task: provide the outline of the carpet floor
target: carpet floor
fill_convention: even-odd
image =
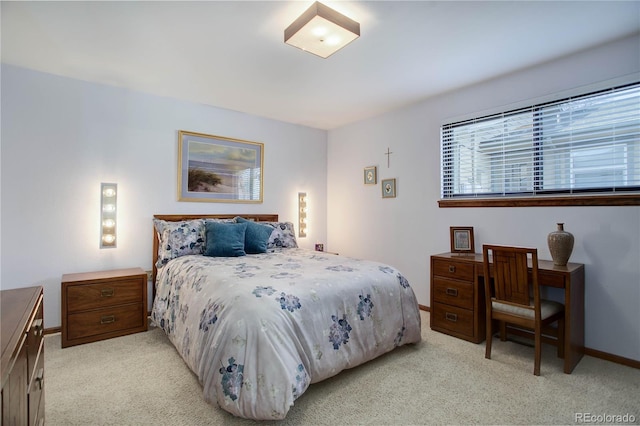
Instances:
[[[540,377],[533,376],[533,347],[494,338],[491,361],[484,358],[484,343],[478,345],[432,331],[429,326],[429,313],[422,312],[422,343],[400,348],[354,369],[347,370],[328,380],[312,385],[295,403],[284,421],[270,421],[261,423],[284,425],[386,425],[469,424],[568,424],[587,423],[585,419],[602,420],[598,423],[620,424],[626,422],[640,424],[640,370],[591,357],[585,356],[570,375],[564,374],[562,360],[557,358],[553,347],[544,346]],[[234,417],[218,407],[205,402],[200,384],[160,329],[150,328],[147,332],[61,349],[59,333],[45,337],[45,417],[47,425],[243,425],[257,422]]]

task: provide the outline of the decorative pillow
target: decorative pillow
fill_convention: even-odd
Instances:
[[[159,239],[158,258],[155,266],[159,268],[163,266],[170,260],[181,256],[193,254],[202,254],[204,250],[205,239],[204,228],[204,220],[198,219],[185,221],[173,222],[154,219],[154,225],[158,233]]]
[[[289,222],[261,222],[262,224],[274,227],[267,244],[267,249],[272,249],[277,247],[282,248],[298,248],[293,223]]]
[[[222,219],[210,218],[206,218],[208,219],[204,219],[204,224],[206,227],[206,224],[210,222],[225,223],[236,223],[236,222],[235,218]]]
[[[226,223],[210,221],[206,223],[205,227],[206,243],[204,254],[205,256],[224,257],[233,257],[246,255],[244,248],[245,240],[245,236],[247,225],[246,223]]]
[[[267,244],[273,230],[274,230],[272,226],[265,225],[240,217],[236,217],[235,220],[239,223],[246,223],[247,225],[245,236],[245,243],[244,249],[247,254],[267,253]]]

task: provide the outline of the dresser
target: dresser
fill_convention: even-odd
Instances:
[[[44,425],[44,385],[43,290],[41,286],[33,287],[0,291],[1,323],[0,327],[2,386],[1,394],[2,420],[1,425]]]
[[[479,343],[485,340],[486,319],[484,291],[484,282],[480,283],[477,277],[475,257],[464,254],[431,255],[431,316],[430,323],[432,329],[475,343]]]
[[[147,330],[147,273],[140,268],[131,268],[105,271],[69,274],[63,275],[61,284],[62,318],[62,324],[61,343],[63,348],[70,346],[102,340]]]

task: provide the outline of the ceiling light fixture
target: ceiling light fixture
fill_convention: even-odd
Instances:
[[[360,24],[336,11],[316,1],[312,6],[293,22],[284,32],[284,39],[285,43],[321,57],[325,59],[360,36]]]

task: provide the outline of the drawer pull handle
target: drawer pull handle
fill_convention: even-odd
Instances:
[[[458,293],[458,290],[454,288],[447,288],[446,290],[446,294],[452,296],[457,297]]]
[[[101,289],[101,297],[112,297],[114,294],[114,289],[112,288],[104,288],[106,289]]]
[[[34,335],[35,336],[41,336],[43,333],[43,320],[41,319],[36,319],[38,320],[34,320],[32,327]]]
[[[447,312],[445,315],[446,320],[453,322],[457,322],[457,314],[453,313],[451,313]]]
[[[456,269],[457,268],[453,265],[449,265],[449,272],[451,273],[455,273]]]
[[[102,316],[101,319],[100,323],[104,325],[105,324],[110,324],[115,322],[115,316],[113,315],[105,315],[107,316]]]
[[[43,378],[44,373],[44,369],[42,367],[40,370],[39,368],[37,375],[35,379],[35,381],[38,387],[38,390],[42,390],[44,385],[44,376]]]

